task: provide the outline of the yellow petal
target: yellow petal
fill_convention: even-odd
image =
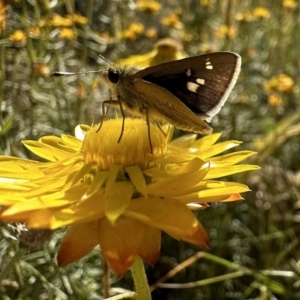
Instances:
[[[207,197],[219,196],[224,195],[228,195],[241,193],[245,192],[250,191],[248,187],[244,185],[245,186],[241,185],[240,186],[236,185],[237,186],[231,186],[218,188],[214,188],[201,191],[198,194],[199,199]]]
[[[144,261],[153,266],[159,257],[160,253],[161,241],[161,231],[155,228],[149,226],[145,226],[145,230],[142,243],[141,244],[141,249],[140,247],[139,255]]]
[[[73,154],[79,152],[81,148],[82,142],[75,138],[75,137],[68,135],[62,134],[60,138],[59,137],[51,136],[46,136],[39,139],[39,142],[43,144],[48,145],[52,147],[57,148],[70,154]]]
[[[145,229],[145,225],[142,224],[131,219],[120,217],[113,226],[106,218],[99,220],[98,225],[98,238],[102,251],[103,255],[111,268],[114,272],[117,277],[120,277],[126,272],[133,262],[138,254],[142,243]]]
[[[29,214],[28,219],[26,223],[28,228],[37,229],[47,229],[45,228],[54,229],[51,225],[53,221],[53,214],[51,210],[49,209],[38,209],[40,210],[33,211]]]
[[[197,148],[201,149],[209,147],[216,143],[219,138],[220,138],[221,134],[222,133],[212,133],[214,134],[207,135],[197,140],[194,144]]]
[[[57,261],[59,266],[64,266],[68,264],[76,261],[81,258],[87,254],[98,244],[97,227],[97,222],[91,222],[78,225],[73,225],[69,228],[62,241],[57,255]]]
[[[0,164],[1,170],[1,177],[13,178],[17,179],[19,178],[24,180],[25,179],[36,179],[41,177],[45,174],[39,170],[38,167],[41,163],[28,160],[24,160],[16,159],[8,160],[6,161],[2,159]],[[32,170],[29,173],[28,170]]]
[[[1,221],[10,222],[21,222],[26,223],[30,217],[31,213],[31,211],[29,212],[20,212],[10,215],[12,214],[6,214],[7,209],[5,209],[0,212],[0,219]]]
[[[124,213],[124,215],[139,221],[145,224],[161,230],[167,231],[178,236],[185,236],[189,235],[192,236],[195,232],[197,230],[198,222],[196,218],[190,210],[183,204],[179,202],[172,199],[162,199],[158,197],[152,197],[148,199],[144,198],[133,199],[127,209]]]
[[[198,154],[201,158],[201,159],[205,160],[216,155],[234,147],[236,147],[242,143],[240,141],[236,141],[230,140],[232,141],[225,141],[211,146],[200,148],[197,152],[197,156]]]
[[[69,185],[73,185],[75,184],[83,178],[85,174],[86,174],[90,171],[92,164],[88,163],[90,164],[86,164],[82,165],[80,169],[75,171],[75,173],[73,170],[73,172],[69,174],[68,179],[66,182],[67,183],[71,184]]]
[[[207,169],[203,169],[189,174],[182,174],[165,179],[148,185],[148,194],[153,195],[167,197],[174,197],[179,196],[186,193],[186,189],[190,189],[195,187],[207,174]]]
[[[84,199],[91,196],[97,192],[102,186],[107,178],[108,174],[108,172],[97,172],[93,180],[91,185],[89,187],[86,193],[84,194],[83,199]]]
[[[238,163],[250,157],[255,154],[257,153],[252,151],[248,151],[244,150],[246,151],[239,151],[223,155],[213,157],[213,158],[209,159],[215,163],[216,161],[221,162],[229,163],[229,162],[233,165]]]
[[[22,141],[22,142],[26,148],[38,156],[43,158],[49,161],[56,161],[62,159],[63,159],[70,155],[68,152],[64,151],[52,146],[38,142],[34,141],[26,140],[28,141]]]
[[[192,236],[186,235],[188,236],[182,236],[184,235],[178,236],[167,232],[175,238],[181,240],[185,241],[191,244],[196,245],[200,247],[209,248],[209,239],[207,234],[205,230],[199,221],[197,229],[193,235]]]
[[[28,199],[40,196],[45,195],[50,191],[51,192],[59,190],[63,188],[65,180],[59,180],[53,181],[49,180],[49,183],[48,181],[46,185],[44,181],[43,184],[36,188],[29,190],[26,192],[24,192],[23,196]]]
[[[111,165],[108,172],[108,177],[106,181],[106,191],[113,189],[114,184],[116,181],[118,174],[122,167],[119,165]]]
[[[202,167],[206,168],[205,167],[206,162],[197,157],[187,163],[183,165],[183,167],[175,169],[176,170],[170,170],[169,173],[173,175],[173,176],[179,174],[191,173],[196,171],[200,169]],[[208,170],[208,164],[207,166],[207,172]]]
[[[113,186],[109,189],[106,189],[105,196],[105,213],[108,219],[113,223],[123,214],[129,204],[131,200],[131,197],[134,191],[132,183],[128,181],[123,181],[125,182],[115,182]]]
[[[125,168],[127,172],[130,179],[136,188],[143,196],[147,197],[147,191],[146,182],[143,174],[139,166],[134,166],[130,167],[127,167]]]
[[[195,193],[183,196],[176,198],[178,200],[183,203],[184,203],[188,204],[193,202],[200,203],[203,205],[203,203],[218,202],[229,202],[234,201],[243,200],[243,197],[239,194],[232,194],[215,196],[207,197],[199,197],[199,193]]]
[[[46,203],[36,198],[37,199],[32,199],[28,201],[21,201],[16,203],[5,210],[2,214],[2,216],[7,216],[17,214],[19,213],[33,211],[41,209],[60,207],[65,205],[68,204],[68,201],[57,201],[53,199],[49,201]]]
[[[78,152],[81,150],[82,144],[82,140],[79,140],[78,138],[68,135],[63,134],[62,136],[61,134],[61,139],[65,144],[66,145],[62,145],[62,149],[64,149],[69,152],[72,153]],[[60,142],[59,144],[61,144]]]
[[[259,166],[251,165],[233,165],[235,166],[230,166],[230,168],[226,167],[222,168],[217,168],[211,167],[205,177],[205,179],[219,178],[222,177],[247,171],[251,171],[260,169],[260,167]]]
[[[103,218],[105,216],[104,209],[104,196],[100,194],[101,195],[97,194],[85,200],[78,203],[74,203],[74,204],[64,209],[58,210],[53,212],[53,217],[48,221],[52,222],[48,224],[48,228],[55,229],[64,226],[79,223],[89,222],[95,220]]]
[[[197,139],[197,134],[185,134],[180,137],[173,140],[172,141],[170,144],[171,147],[175,146],[176,147],[180,149],[181,148],[191,147],[190,146],[194,141],[195,143],[196,137]],[[206,135],[210,137],[211,137],[216,134],[209,134],[211,135]]]

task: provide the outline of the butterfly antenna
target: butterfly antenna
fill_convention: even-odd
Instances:
[[[61,76],[68,76],[77,75],[93,73],[100,73],[104,71],[102,70],[96,70],[94,71],[90,71],[74,72],[59,72],[57,71],[52,73],[52,76],[58,77]],[[113,66],[113,63],[104,57],[105,56],[99,55],[100,58],[110,66]]]
[[[111,66],[114,64],[106,58],[100,54],[99,57],[100,58],[110,66]]]
[[[96,73],[100,73],[104,71],[102,70],[97,70],[93,71],[89,71],[75,72],[53,72],[52,75],[53,76],[57,77],[62,76],[80,75],[83,74]]]

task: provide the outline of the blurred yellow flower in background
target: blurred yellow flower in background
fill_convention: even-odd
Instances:
[[[48,64],[41,62],[36,62],[33,64],[33,68],[36,75],[43,77],[47,77],[49,76],[51,72]]]
[[[154,28],[148,28],[145,32],[145,36],[151,39],[156,39],[157,37],[157,30]]]
[[[236,13],[235,15],[235,19],[238,21],[250,22],[253,21],[253,17],[252,13],[250,9],[247,9],[241,12]]]
[[[279,94],[274,94],[274,93],[270,95],[269,94],[268,100],[268,104],[271,106],[282,106],[283,100],[281,99],[283,98],[278,95]]]
[[[252,9],[247,9],[241,12],[236,13],[235,16],[235,18],[237,21],[252,22],[270,18],[271,12],[267,8],[262,6],[259,6]]]
[[[124,30],[121,34],[121,37],[125,38],[123,39],[133,40],[133,41],[137,39],[144,31],[144,26],[142,23],[136,22],[134,22],[130,24],[128,28]]]
[[[212,6],[214,1],[210,0],[200,0],[200,5],[203,7],[211,7]]]
[[[201,247],[209,247],[208,236],[201,224],[190,210],[206,208],[208,202],[219,202],[236,201],[242,199],[240,194],[249,190],[248,186],[235,182],[222,181],[217,179],[231,174],[258,169],[253,165],[239,165],[237,164],[255,153],[250,151],[239,151],[222,155],[221,153],[239,145],[239,141],[227,141],[216,143],[221,134],[213,134],[200,139],[194,134],[185,135],[169,143],[171,129],[165,134],[156,126],[151,125],[152,155],[150,151],[147,126],[143,120],[126,118],[122,140],[117,143],[122,125],[122,119],[105,120],[99,133],[98,126],[92,128],[83,125],[76,128],[76,137],[65,135],[60,137],[46,136],[37,141],[22,141],[27,149],[48,162],[43,162],[6,156],[0,156],[0,205],[6,206],[0,212],[0,221],[26,223],[28,228],[43,229],[55,229],[65,226],[70,226],[62,241],[57,257],[60,266],[71,263],[81,258],[99,244],[103,255],[118,278],[124,274],[138,255],[152,266],[159,256],[160,248],[161,230],[173,237]]]
[[[63,17],[57,14],[54,14],[51,21],[51,25],[54,27],[71,27],[73,24],[73,20],[67,17]]]
[[[270,17],[270,12],[267,8],[260,6],[253,9],[253,16],[258,19],[265,19]]]
[[[59,37],[63,39],[72,40],[76,39],[77,36],[76,31],[72,30],[74,29],[68,28],[62,28],[59,33]]]
[[[136,4],[138,10],[153,14],[157,13],[161,8],[161,3],[158,2],[153,0],[138,0]]]
[[[288,8],[289,8],[293,9],[297,7],[297,1],[293,0],[283,0],[282,3],[283,7]]]
[[[9,41],[16,43],[20,43],[25,44],[27,40],[27,38],[24,32],[20,30],[16,30],[8,37]]]
[[[71,14],[73,15],[68,15],[67,18],[71,20],[73,21],[71,22],[81,25],[86,25],[88,23],[88,19],[86,17],[76,14]]]
[[[285,74],[278,74],[280,75],[273,76],[264,86],[265,91],[268,93],[272,92],[277,91],[288,93],[293,91],[294,85],[294,80],[289,76]]]
[[[120,63],[125,64],[132,65],[143,68],[159,64],[164,62],[181,59],[185,57],[184,53],[182,50],[182,46],[174,40],[169,38],[159,40],[154,46],[154,49],[147,53],[140,55],[133,55],[125,59],[118,60]]]
[[[161,19],[161,24],[166,25],[164,26],[172,27],[178,29],[180,29],[184,26],[183,25],[180,21],[179,13],[178,12],[174,12],[172,13],[171,13],[165,17]]]
[[[40,35],[40,28],[38,27],[33,27],[29,28],[29,36],[32,38],[38,38]]]
[[[223,38],[228,37],[232,39],[237,35],[237,28],[234,26],[221,25],[217,30],[216,32],[216,36],[219,38]]]

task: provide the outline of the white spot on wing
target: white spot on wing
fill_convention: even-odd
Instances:
[[[199,88],[199,85],[196,83],[191,82],[187,82],[187,89],[192,92],[196,93],[198,88]]]
[[[198,84],[203,85],[205,84],[205,80],[201,78],[197,78],[196,81]]]
[[[206,60],[206,69],[211,69],[209,70],[213,69],[213,65],[211,63],[209,59],[207,62]]]
[[[192,74],[192,73],[191,69],[187,69],[186,74],[189,78]]]

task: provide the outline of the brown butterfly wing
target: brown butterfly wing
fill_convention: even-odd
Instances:
[[[204,134],[208,134],[212,132],[212,128],[197,116],[184,104],[177,98],[167,90],[157,85],[150,82],[145,81],[141,79],[137,79],[133,81],[133,85],[136,92],[138,92],[143,100],[143,102],[148,111],[150,118],[164,119],[164,120],[168,121],[177,128],[198,133]]]
[[[235,84],[240,71],[241,59],[239,55],[229,52],[217,52],[193,57],[176,61],[168,62],[144,69],[139,71],[134,75],[133,79],[142,79],[145,81],[150,82],[167,90],[177,98],[195,114],[208,119],[217,114],[227,99],[230,92]]]

